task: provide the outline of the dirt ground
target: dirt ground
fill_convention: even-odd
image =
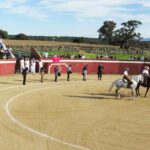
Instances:
[[[135,100],[128,100],[131,93],[129,89],[120,89],[121,96],[121,100],[116,100],[114,94],[115,87],[111,93],[107,92],[113,80],[121,78],[119,75],[104,75],[102,80],[98,81],[96,75],[88,75],[88,81],[82,81],[82,75],[72,74],[71,81],[67,82],[66,79],[66,75],[62,75],[56,84],[54,81],[54,75],[44,75],[44,83],[40,83],[40,75],[38,74],[34,75],[28,74],[26,85],[22,85],[22,77],[19,73],[15,75],[5,76],[0,76],[0,150],[150,150],[150,98],[149,94],[145,99],[143,96],[146,89],[141,88],[141,97],[136,97]]]

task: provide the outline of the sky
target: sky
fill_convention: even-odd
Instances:
[[[104,21],[115,21],[117,24],[117,28],[119,28],[121,23],[130,20],[137,20],[142,22],[142,25],[136,30],[141,33],[144,38],[150,37],[150,0],[0,0],[0,29],[4,30],[8,32],[8,34],[17,35],[15,34],[23,33],[27,35],[56,36],[65,36],[86,37],[90,37],[97,38],[98,34],[97,30],[102,26]]]

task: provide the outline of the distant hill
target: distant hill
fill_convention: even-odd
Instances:
[[[150,41],[150,38],[144,38],[143,41]]]

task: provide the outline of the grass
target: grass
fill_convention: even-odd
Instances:
[[[27,51],[29,52],[31,48],[32,45],[34,47],[41,53],[39,54],[43,55],[44,49],[48,48],[49,50],[48,49],[49,56],[58,55],[65,55],[65,56],[69,54],[70,55],[78,55],[79,53],[85,55],[86,58],[91,59],[96,59],[98,53],[100,57],[101,56],[106,56],[106,53],[108,56],[112,55],[110,56],[116,57],[117,60],[129,60],[132,55],[133,54],[123,54],[115,51],[116,49],[118,52],[118,46],[107,45],[93,44],[76,43],[66,42],[47,41],[27,40],[4,40],[4,43],[13,47],[14,47],[14,51],[19,52],[23,51]],[[60,46],[71,47],[66,49],[64,50],[66,51],[58,50],[59,45]],[[146,57],[150,57],[150,52],[145,52],[144,56]],[[110,50],[111,49],[113,49],[114,50],[115,54],[109,54]],[[79,51],[73,50],[73,47],[79,47]],[[134,57],[140,57],[143,55],[134,55]],[[52,50],[51,51],[50,47],[55,47],[56,45],[56,48],[52,48]],[[17,48],[15,50],[15,47],[19,47]],[[91,54],[90,52],[91,50]]]

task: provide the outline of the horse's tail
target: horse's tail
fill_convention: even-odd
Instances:
[[[115,81],[113,82],[112,83],[109,89],[109,91],[110,93],[115,83]]]

